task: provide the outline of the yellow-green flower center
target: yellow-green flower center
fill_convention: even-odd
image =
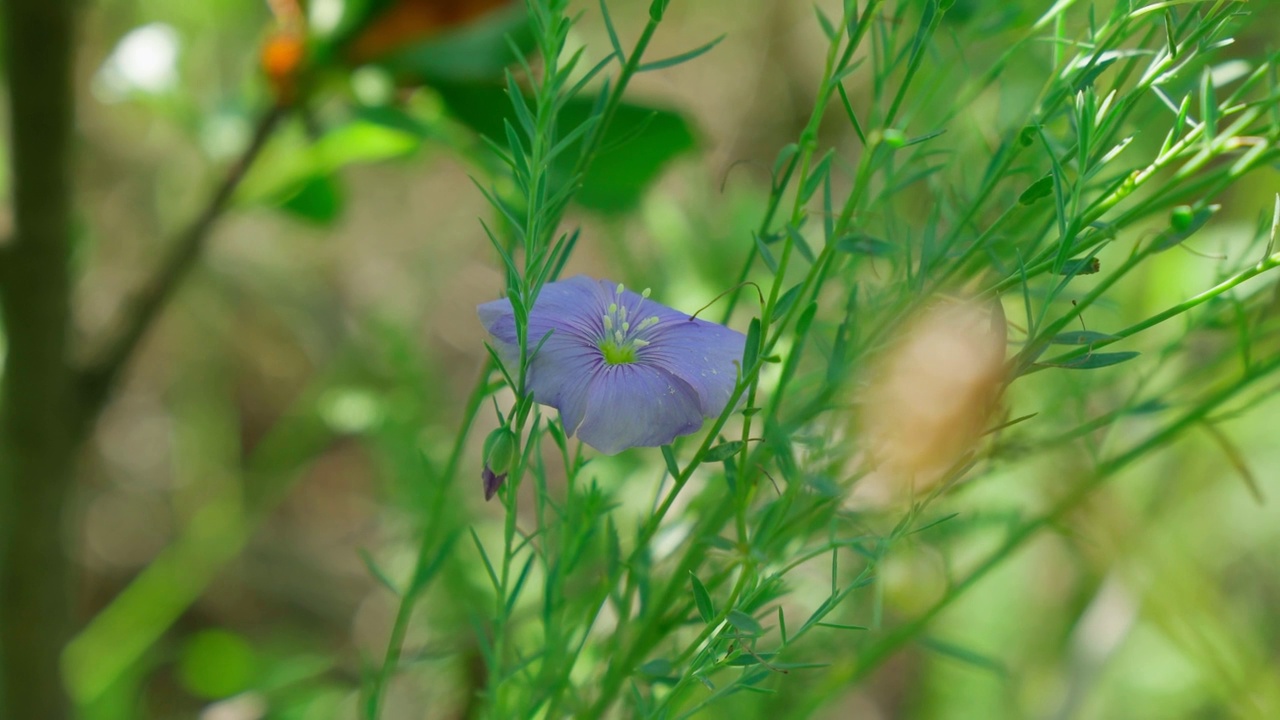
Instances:
[[[620,346],[610,339],[601,343],[600,346],[606,364],[611,365],[626,364],[635,362],[636,358],[635,347],[631,344],[625,344]]]
[[[615,295],[615,302],[610,304],[603,320],[604,333],[598,342],[598,346],[607,365],[629,364],[637,361],[639,349],[650,343],[639,336],[659,322],[657,317],[653,316],[633,325],[630,317],[637,314],[621,304],[624,285],[618,284]],[[647,298],[650,292],[647,288],[642,294],[642,298]],[[639,304],[634,310],[640,310]]]

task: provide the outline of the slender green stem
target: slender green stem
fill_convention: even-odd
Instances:
[[[365,702],[365,717],[369,720],[377,720],[380,716],[386,688],[397,669],[409,623],[416,603],[428,586],[420,580],[432,554],[446,534],[444,519],[446,509],[450,504],[448,495],[454,484],[471,429],[483,403],[490,393],[490,376],[494,368],[491,360],[486,360],[469,394],[445,468],[433,482],[438,489],[438,495],[434,497],[426,520],[423,524],[421,537],[410,580],[402,592],[383,660]]]

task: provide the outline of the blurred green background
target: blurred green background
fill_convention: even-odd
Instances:
[[[381,657],[397,604],[375,573],[403,577],[412,565],[424,496],[422,463],[444,463],[469,391],[485,356],[474,306],[498,296],[505,282],[479,221],[493,215],[471,178],[486,183],[493,163],[472,131],[492,121],[494,96],[477,92],[464,74],[411,91],[396,90],[387,74],[363,70],[316,80],[330,90],[303,121],[290,120],[247,179],[198,267],[146,340],[98,426],[83,464],[65,537],[80,580],[75,612],[85,628],[66,654],[67,683],[84,718],[322,719],[355,717],[360,680]],[[946,613],[932,631],[964,651],[906,650],[829,710],[830,718],[1218,718],[1239,713],[1231,697],[1280,698],[1280,485],[1275,402],[1228,428],[1267,504],[1259,505],[1211,435],[1190,434],[1098,494],[1069,528],[1040,538]],[[674,55],[722,34],[723,43],[692,63],[637,78],[630,97],[640,106],[670,111],[646,126],[649,168],[623,156],[604,160],[587,203],[570,214],[584,235],[569,270],[660,289],[665,303],[691,310],[728,287],[748,250],[778,148],[795,139],[811,110],[824,40],[810,4],[791,0],[676,0],[651,48],[651,57]],[[85,5],[78,49],[76,335],[88,347],[101,337],[246,139],[272,91],[260,72],[260,50],[278,24],[263,0],[101,0]],[[391,685],[387,717],[463,717],[479,659],[458,608],[479,592],[481,572],[460,561],[434,587],[407,643],[427,671],[408,673]],[[1189,253],[1169,253],[1142,280],[1125,284],[1116,316],[1132,323],[1212,283],[1209,261]],[[936,596],[947,567],[931,536],[893,559],[882,583],[887,616],[911,616]],[[1070,466],[1052,457],[1015,466],[955,503],[993,521]],[[984,44],[965,48],[975,59],[1000,53],[1005,24],[1043,12],[1045,3],[959,1],[947,22],[991,29]],[[498,531],[502,506],[482,502],[479,431],[464,460],[455,511],[474,520],[482,537]],[[1270,170],[1235,188],[1225,206],[1243,233],[1270,204],[1280,176]],[[1280,26],[1276,2],[1255,2],[1256,19],[1233,53],[1259,54]],[[593,3],[572,38],[594,63],[610,42]],[[648,1],[610,2],[618,32],[633,36],[647,17]],[[1014,405],[1037,392],[1060,396],[1061,412],[1073,412],[1073,378],[1018,387]],[[1025,66],[1004,79],[1006,96],[1035,92],[1038,68]],[[602,478],[658,459],[626,457],[599,462]],[[853,133],[834,122],[825,141],[840,147]],[[1212,254],[1229,239],[1210,237],[1198,249]],[[643,503],[649,487],[619,493]],[[798,586],[794,603],[815,605]]]

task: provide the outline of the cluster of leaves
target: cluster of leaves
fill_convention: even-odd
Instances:
[[[541,48],[526,7],[508,0],[479,0],[457,3],[428,0],[355,0],[340,4],[340,15],[320,29],[301,20],[301,10],[280,12],[280,27],[264,53],[264,66],[274,81],[277,102],[300,106],[310,120],[289,142],[276,142],[267,161],[259,164],[239,193],[243,202],[269,204],[312,223],[329,224],[340,218],[344,196],[338,171],[347,166],[412,156],[430,141],[461,150],[488,175],[490,158],[474,145],[474,138],[485,138],[506,148],[512,139],[505,126],[528,120],[516,112],[533,99],[513,105],[512,97],[526,91],[505,81],[513,56],[523,59]],[[596,141],[599,162],[576,178],[582,189],[573,196],[579,206],[601,213],[621,213],[635,208],[643,191],[671,159],[696,147],[695,136],[686,120],[672,111],[619,100],[607,133]],[[594,112],[595,99],[575,92],[566,95],[557,110],[561,127],[584,127]],[[575,175],[574,160],[583,150],[576,146],[558,149],[552,161],[555,184],[564,187]],[[272,61],[280,44],[296,45],[288,64],[276,68]],[[429,111],[442,106],[445,116]]]

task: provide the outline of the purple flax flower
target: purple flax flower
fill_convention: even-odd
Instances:
[[[529,317],[528,338],[530,352],[547,333],[551,333],[529,364],[527,382],[535,401],[558,408],[565,431],[603,453],[612,455],[633,446],[659,446],[698,429],[706,418],[720,415],[729,400],[736,382],[736,366],[744,353],[745,335],[720,325],[696,319],[647,299],[648,291],[640,295],[608,281],[579,276],[543,286]],[[501,358],[514,368],[519,353],[512,307],[508,299],[481,304],[477,311]]]

